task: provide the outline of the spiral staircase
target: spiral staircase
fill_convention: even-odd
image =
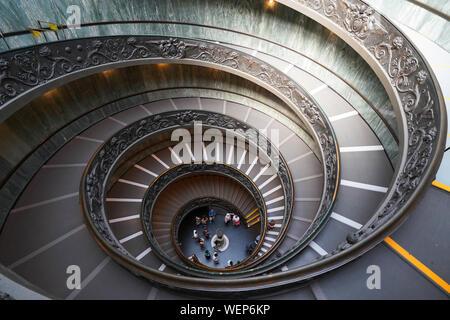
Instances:
[[[184,1],[158,1],[126,7],[122,0],[114,0],[126,13],[127,19],[118,19],[111,10],[76,29],[61,23],[39,29],[42,38],[31,37],[28,30],[3,33],[5,47],[0,54],[1,183],[0,196],[0,293],[2,298],[27,299],[178,299],[182,298],[319,299],[448,299],[449,193],[431,186],[444,154],[448,120],[442,92],[430,66],[408,38],[389,20],[360,0],[276,1]],[[242,233],[250,229],[259,236],[254,252],[231,268],[216,268],[192,261],[181,251],[178,227],[186,214],[188,203],[224,201],[240,213]],[[69,265],[81,269],[81,288],[68,288]],[[381,269],[381,289],[368,288],[370,266]],[[190,141],[173,139],[177,129],[189,134]],[[238,237],[231,239],[229,245],[246,247]],[[18,9],[22,3],[3,5]],[[217,139],[233,132],[232,139]]]

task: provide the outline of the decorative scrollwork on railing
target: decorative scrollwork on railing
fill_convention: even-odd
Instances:
[[[439,90],[434,84],[426,63],[420,54],[402,33],[389,21],[364,2],[359,0],[294,0],[297,2],[317,12],[323,18],[334,23],[335,27],[345,31],[351,38],[356,39],[365,52],[380,65],[386,77],[390,81],[389,85],[397,95],[397,104],[401,107],[400,111],[406,120],[404,149],[401,166],[396,173],[392,189],[388,191],[386,199],[369,222],[357,232],[348,235],[347,242],[341,244],[332,254],[337,253],[348,248],[364,239],[397,214],[403,207],[407,207],[419,186],[427,182],[429,173],[434,170],[433,163],[443,146],[442,131],[442,116],[445,112],[444,106],[440,103]]]
[[[129,255],[112,233],[107,222],[104,205],[105,187],[116,165],[129,149],[152,135],[172,129],[193,127],[195,123],[201,123],[207,127],[213,127],[222,130],[229,130],[244,137],[246,141],[272,153],[271,158],[276,155],[277,172],[285,198],[284,220],[283,227],[287,227],[293,204],[294,188],[288,167],[284,160],[271,145],[269,141],[255,129],[240,121],[225,115],[201,110],[184,110],[163,113],[146,117],[120,130],[104,143],[91,160],[83,177],[81,186],[82,190],[81,194],[84,212],[88,220],[99,235],[105,241],[113,248],[125,255]],[[256,186],[242,174],[236,174],[237,170],[223,164],[215,162],[211,164],[201,163],[192,163],[176,167],[159,177],[154,184],[150,187],[152,191],[147,193],[144,203],[153,205],[157,196],[170,181],[187,173],[211,170],[224,173],[233,178],[250,191],[255,198],[261,213],[265,211],[264,200]],[[150,230],[150,224],[149,215],[142,215],[145,230]],[[150,208],[146,207],[145,212],[151,212]],[[265,230],[265,224],[262,224],[262,230]]]
[[[320,143],[323,163],[327,164],[328,169],[325,173],[325,187],[329,190],[337,188],[338,167],[337,148],[332,130],[323,113],[313,102],[302,88],[281,72],[273,68],[260,60],[250,55],[215,44],[188,39],[169,38],[146,36],[118,36],[80,39],[57,42],[40,45],[29,48],[5,52],[0,55],[0,107],[5,107],[15,99],[51,81],[79,71],[107,64],[113,66],[114,63],[129,62],[156,59],[185,60],[206,62],[219,66],[231,68],[242,73],[250,75],[269,86],[279,95],[287,98],[310,126],[312,131],[316,136],[316,141]],[[332,205],[332,201],[324,196],[319,212],[319,216],[325,217]],[[99,192],[92,188],[91,193]]]
[[[234,181],[241,186],[251,194],[259,211],[261,219],[261,239],[263,240],[265,235],[265,231],[266,209],[263,197],[257,187],[248,177],[238,170],[227,164],[211,162],[202,162],[200,163],[189,163],[179,165],[165,172],[154,181],[147,190],[142,203],[140,216],[144,231],[152,247],[157,254],[170,265],[174,265],[177,268],[176,264],[167,256],[161,247],[157,237],[153,235],[152,219],[154,209],[158,199],[165,189],[174,183],[182,179],[190,176],[194,174],[212,174],[224,176]],[[254,254],[241,263],[244,264],[255,256],[258,250],[255,250]],[[176,239],[176,235],[172,235],[173,239]],[[210,204],[214,202],[213,199]],[[183,217],[178,215],[181,219]]]

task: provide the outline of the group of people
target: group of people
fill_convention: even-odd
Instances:
[[[197,216],[195,218],[195,226],[198,227],[203,226],[203,234],[204,238],[199,236],[197,229],[194,229],[193,234],[193,239],[199,243],[201,250],[205,249],[205,238],[208,239],[210,238],[210,234],[207,225],[208,221],[213,224],[216,215],[216,211],[211,207],[208,214],[209,217],[204,216],[201,218]],[[212,257],[215,264],[219,263],[218,247],[214,247],[214,251],[213,255],[207,248],[204,253],[205,258],[209,260]]]
[[[224,221],[227,226],[229,222],[232,221],[234,227],[235,226],[239,226],[240,224],[240,218],[237,214],[227,213],[225,216]]]
[[[208,213],[208,216],[201,217],[197,216],[195,218],[195,223],[196,229],[193,230],[193,239],[199,243],[201,250],[205,250],[205,239],[209,239],[210,235],[207,224],[210,223],[214,223],[216,215],[215,209],[211,208]],[[207,249],[204,251],[204,255],[207,260],[212,258],[215,264],[219,264],[219,250],[217,242],[214,246],[214,253]],[[231,213],[226,213],[224,220],[226,226],[232,221],[233,226],[238,227],[240,224],[240,219],[239,215]],[[203,235],[202,238],[196,228],[203,227]],[[233,262],[230,260],[226,262],[228,267],[233,266]],[[194,255],[190,259],[194,261],[198,261]]]

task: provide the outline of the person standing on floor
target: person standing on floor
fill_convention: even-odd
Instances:
[[[213,223],[216,215],[216,213],[215,209],[211,208],[209,211],[209,219],[210,223]]]
[[[239,226],[240,224],[240,220],[239,216],[235,214],[233,217],[233,225],[235,226]]]
[[[225,224],[228,224],[231,220],[232,218],[230,213],[226,213],[224,220]]]
[[[213,257],[214,264],[219,264],[219,254],[216,250],[216,252],[214,252]]]

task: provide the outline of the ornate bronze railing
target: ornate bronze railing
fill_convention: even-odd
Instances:
[[[191,290],[210,291],[256,290],[300,281],[335,268],[357,257],[375,245],[399,225],[406,216],[407,210],[433,178],[442,157],[446,128],[446,115],[442,95],[432,72],[426,62],[404,35],[386,19],[359,0],[345,1],[326,0],[289,2],[281,0],[323,24],[352,45],[373,68],[384,84],[396,111],[401,135],[400,140],[400,158],[395,172],[394,179],[384,200],[370,222],[334,252],[320,261],[281,273],[274,274],[269,278],[261,276],[250,279],[241,279],[222,281],[184,277],[160,274],[154,271],[147,271],[142,274],[162,283]],[[174,55],[170,54],[159,61],[174,61],[178,59],[191,63],[195,60],[220,65],[223,69],[238,73],[245,70],[258,83],[275,92],[290,106],[300,114],[305,121],[320,131],[322,123],[326,133],[327,121],[322,119],[320,111],[316,113],[305,103],[300,89],[300,99],[296,99],[297,89],[284,82],[270,81],[273,72],[261,67],[253,68],[256,59],[247,60],[242,67],[239,52],[228,50],[214,50],[213,45],[207,44],[203,47],[193,49],[199,55],[178,57],[177,44],[166,42]],[[318,139],[321,135],[315,130],[315,136],[322,147],[322,152],[326,154],[323,143],[329,144],[328,139]],[[331,172],[337,172],[338,160],[331,161]],[[96,58],[100,65],[108,56]],[[123,262],[133,266],[133,262],[125,257]],[[181,51],[188,52],[194,48],[185,46]],[[117,260],[121,259],[116,252],[110,252]],[[117,59],[109,63],[119,63],[125,60]],[[135,40],[131,40],[130,46],[136,45]],[[101,52],[102,43],[97,49]],[[186,39],[185,45],[191,43]],[[334,181],[339,180],[336,174]]]
[[[210,272],[201,274],[205,276],[216,276],[226,272],[237,270],[248,267],[258,262],[258,259],[251,261],[255,258],[261,247],[266,234],[267,213],[265,204],[261,193],[251,179],[242,172],[227,164],[206,161],[199,163],[188,163],[178,165],[166,171],[154,180],[147,190],[144,197],[141,208],[141,220],[144,231],[153,249],[165,263],[172,266],[178,270],[192,273],[192,269],[173,261],[164,251],[161,247],[157,237],[153,232],[152,222],[153,212],[159,198],[165,190],[168,187],[181,179],[200,174],[200,175],[211,174],[224,176],[234,181],[245,189],[253,198],[260,214],[261,221],[260,230],[261,240],[252,254],[245,259],[238,265],[231,269],[210,268],[206,266],[196,267]],[[172,233],[171,237],[176,239],[176,235]],[[179,216],[176,213],[174,217]]]
[[[103,242],[102,247],[108,244],[117,249],[123,254],[129,255],[110,231],[105,215],[103,201],[105,186],[110,185],[109,180],[115,168],[128,151],[151,136],[160,133],[177,128],[188,128],[199,122],[206,126],[227,130],[233,129],[233,133],[244,137],[246,141],[271,152],[271,159],[276,158],[277,170],[285,198],[284,220],[281,233],[272,249],[245,266],[253,265],[270,254],[275,249],[282,239],[289,224],[293,201],[293,181],[284,159],[265,137],[246,124],[227,116],[201,110],[187,110],[185,111],[176,111],[150,116],[125,127],[104,143],[90,161],[82,179],[81,194],[85,214],[92,227],[98,231],[99,236],[98,241]],[[152,199],[149,203],[153,203],[162,188],[160,184],[167,180],[170,174],[176,171],[169,170],[157,179],[151,187],[153,191],[147,193]],[[263,267],[259,266],[252,269],[252,273],[258,270],[262,272],[284,258],[283,256]],[[148,215],[143,215],[144,230],[150,230],[150,221]],[[186,172],[196,169],[197,163],[186,165],[180,165],[174,168],[185,167]],[[324,222],[323,216],[317,216],[318,222],[312,224],[315,228]],[[265,234],[266,215],[264,214],[261,233]],[[252,194],[259,194],[257,187],[252,183]],[[161,258],[169,264],[171,263],[168,257],[161,254]],[[303,238],[307,239],[312,235],[309,231]],[[212,164],[228,167],[226,164]],[[265,209],[260,209],[260,213],[265,213]],[[174,178],[179,177],[181,174],[175,174]],[[191,274],[191,269],[184,270]],[[246,271],[239,271],[240,276]],[[214,275],[221,275],[217,271]],[[233,271],[237,270],[241,268],[234,268]],[[158,190],[153,190],[158,186]],[[147,212],[152,212],[150,208]],[[149,238],[153,237],[149,234]],[[179,268],[183,266],[175,266]]]

